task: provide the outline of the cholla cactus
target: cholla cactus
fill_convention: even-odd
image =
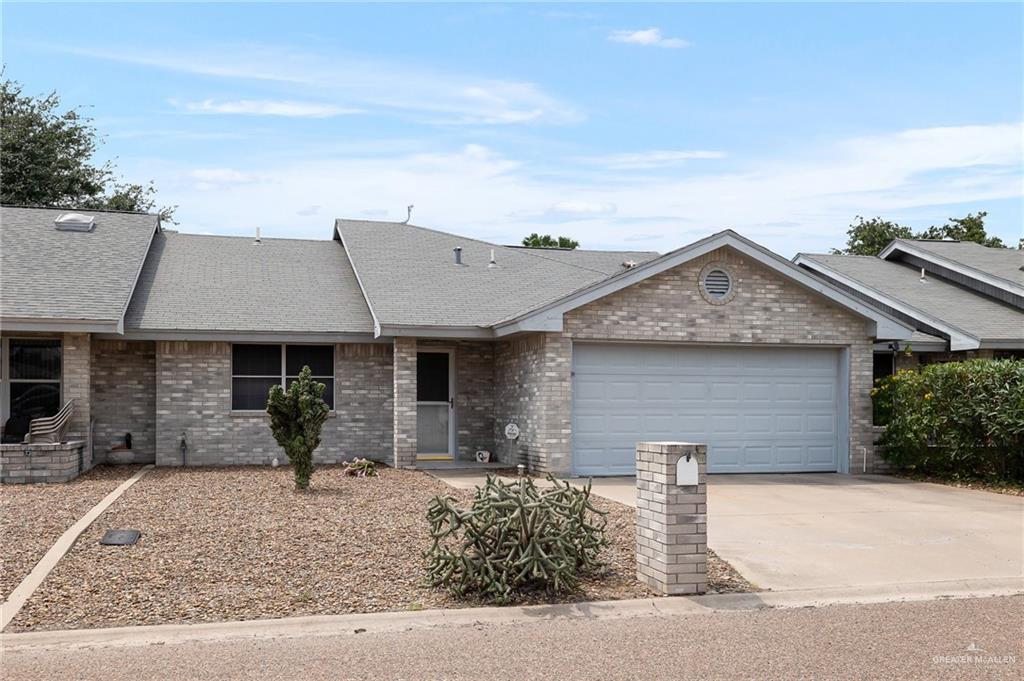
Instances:
[[[553,487],[540,490],[529,477],[508,484],[488,475],[485,485],[477,488],[472,507],[466,511],[457,507],[451,497],[434,497],[427,512],[433,544],[425,553],[427,564],[427,581],[431,586],[447,588],[457,596],[476,594],[491,602],[508,603],[519,592],[539,588],[554,592],[572,591],[578,587],[580,575],[599,566],[598,554],[608,543],[604,536],[605,514],[594,507],[590,500],[590,484],[581,489],[548,475]]]
[[[363,458],[357,458],[352,461],[347,461],[343,462],[343,471],[344,475],[358,477],[377,477],[376,462]]]

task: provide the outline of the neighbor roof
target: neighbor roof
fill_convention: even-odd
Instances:
[[[616,274],[627,269],[626,263],[631,263],[635,266],[658,257],[659,253],[651,251],[613,251],[551,248],[530,248],[519,246],[510,246],[514,248],[563,263],[581,266],[600,271],[608,275]]]
[[[77,328],[84,331],[120,332],[123,318],[152,239],[160,229],[159,216],[140,213],[34,208],[3,206],[0,210],[0,317],[6,330],[41,330]],[[69,212],[79,212],[96,218],[92,231],[63,231],[55,228],[54,219]]]
[[[373,329],[371,318],[343,249],[333,240],[263,239],[258,246],[252,238],[198,235],[166,232],[156,236],[125,321],[127,332],[225,332],[370,334]]]
[[[620,263],[638,254],[619,252],[596,255],[592,252],[574,255],[498,245],[403,223],[338,219],[335,228],[336,236],[347,251],[381,334],[388,335],[410,328],[433,327],[436,332],[446,328],[478,327],[482,330],[503,319],[561,297],[625,269]],[[462,266],[454,265],[453,250],[462,247]],[[490,254],[493,249],[497,266],[489,268]]]
[[[935,276],[927,276],[922,280],[918,269],[905,264],[883,260],[873,256],[859,256],[800,254],[796,261],[826,276],[838,275],[836,280],[856,287],[858,291],[927,325],[942,329],[946,325],[970,338],[961,343],[951,342],[952,349],[969,349],[987,341],[998,344],[1004,342],[1024,342],[1024,313]]]
[[[1024,288],[1024,251],[1012,248],[999,248],[987,247],[974,242],[963,241],[913,240],[896,239],[881,252],[880,258],[891,259],[901,251],[942,264],[954,264],[981,274],[1000,279],[1018,290]]]

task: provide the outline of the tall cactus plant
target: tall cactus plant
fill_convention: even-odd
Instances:
[[[296,486],[300,490],[307,490],[314,470],[313,453],[320,444],[322,427],[329,413],[329,408],[322,398],[327,386],[312,379],[310,367],[306,366],[301,371],[297,379],[285,390],[279,385],[272,386],[269,392],[267,411],[270,416],[270,426],[276,441],[284,450],[293,468]]]
[[[508,484],[489,475],[485,484],[477,489],[471,508],[459,509],[451,497],[434,497],[426,512],[433,544],[425,553],[427,564],[427,582],[432,586],[446,588],[458,596],[474,594],[494,603],[508,603],[519,593],[541,588],[553,593],[577,590],[581,574],[599,567],[598,554],[608,543],[604,536],[605,514],[594,507],[590,499],[590,484],[581,489],[548,476],[552,488],[540,489],[527,477]]]

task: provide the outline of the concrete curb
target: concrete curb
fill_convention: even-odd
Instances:
[[[5,653],[57,648],[110,647],[127,647],[202,641],[287,638],[393,632],[427,628],[517,624],[568,619],[608,619],[653,616],[694,615],[757,610],[814,607],[834,605],[921,601],[946,598],[973,598],[1024,594],[1024,577],[861,587],[629,600],[517,607],[495,607],[299,617],[283,619],[184,625],[164,625],[84,630],[48,631],[0,635],[0,647]]]
[[[67,530],[60,537],[16,588],[0,606],[0,632],[10,623],[47,576],[72,547],[79,536],[112,504],[126,491],[155,466],[147,465],[107,495]]]

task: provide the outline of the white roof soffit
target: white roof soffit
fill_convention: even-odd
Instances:
[[[972,350],[980,348],[980,340],[961,329],[926,313],[897,299],[893,298],[862,283],[801,254],[795,258],[795,264],[800,265],[819,272],[863,294],[879,301],[887,306],[940,331],[948,336],[951,351],[964,350]]]
[[[869,323],[868,334],[876,337],[901,340],[909,338],[913,331],[910,327],[799,268],[791,262],[730,230],[725,230],[573,293],[547,305],[495,326],[495,335],[500,336],[526,331],[561,331],[564,313],[627,287],[725,246],[731,247],[794,282],[823,296],[865,318]]]
[[[917,247],[912,243],[896,239],[892,241],[881,252],[878,257],[888,261],[889,256],[897,252],[903,252],[917,257],[981,282],[1020,295],[1024,295],[1024,287],[1006,279],[985,272],[922,248]]]

